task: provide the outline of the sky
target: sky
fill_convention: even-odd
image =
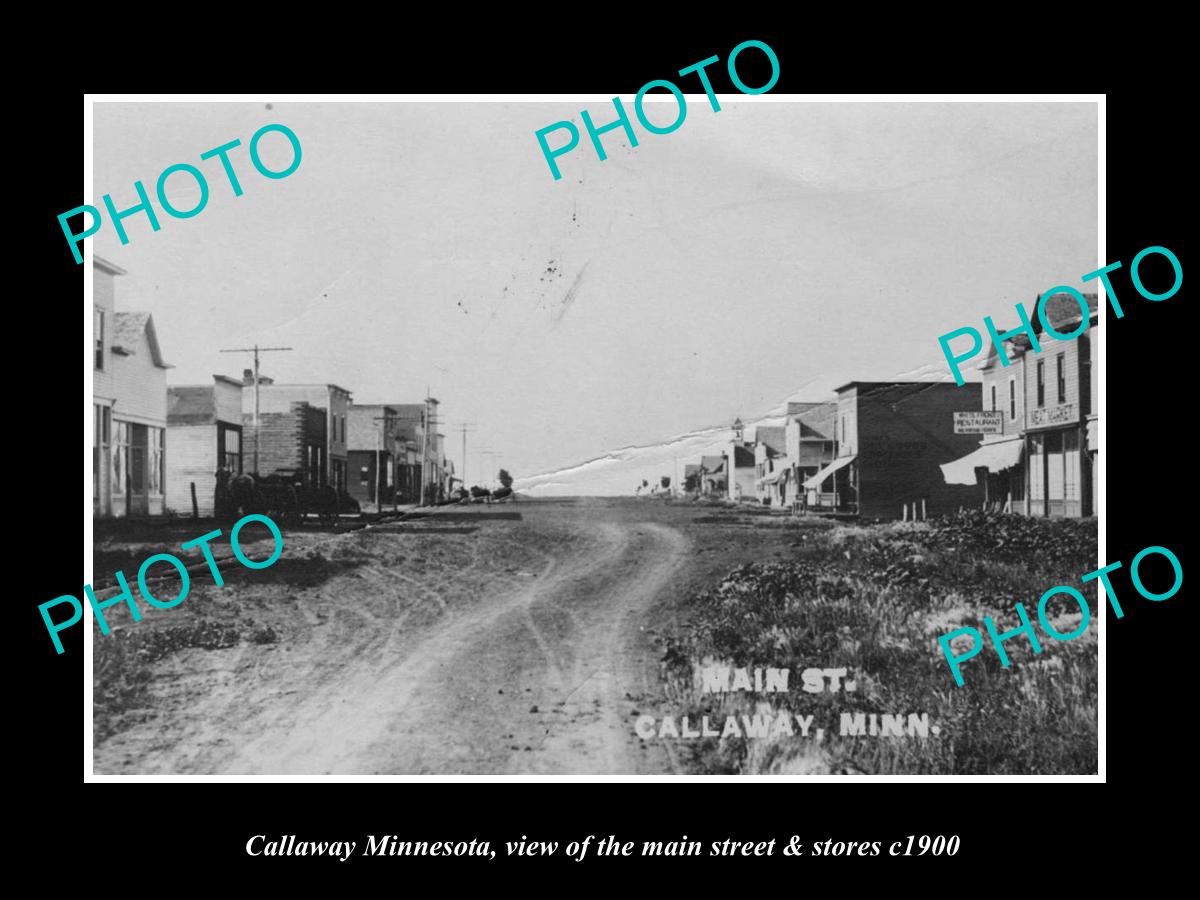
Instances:
[[[428,389],[440,401],[448,448],[461,472],[461,425],[467,424],[467,481],[501,464],[535,493],[631,493],[645,471],[680,469],[739,417],[750,423],[779,412],[785,399],[823,399],[847,381],[950,377],[936,338],[962,325],[1016,324],[1013,307],[1058,284],[1080,286],[1080,275],[1107,262],[1097,259],[1097,117],[1094,103],[810,103],[721,96],[721,112],[691,94],[683,126],[669,135],[650,135],[634,121],[638,147],[618,129],[603,136],[609,159],[598,160],[581,125],[581,108],[599,125],[613,118],[611,102],[433,103],[96,103],[94,116],[94,206],[109,192],[118,210],[136,204],[135,179],[152,193],[160,171],[177,162],[196,164],[210,183],[209,204],[192,219],[161,218],[157,233],[142,214],[124,220],[130,243],[121,246],[110,221],[91,239],[95,252],[129,272],[117,282],[117,309],[152,312],[172,384],[210,383],[212,374],[239,375],[250,356],[218,353],[225,347],[291,346],[293,351],[263,355],[263,372],[279,382],[329,382],[349,388],[356,402],[419,402]],[[275,122],[290,127],[302,143],[302,163],[291,176],[273,181],[255,172],[246,148],[256,129]],[[558,159],[564,178],[554,180],[533,135],[558,120],[572,120],[584,134],[579,147]],[[199,154],[236,138],[243,143],[229,154],[245,193],[235,198],[217,160],[201,161]],[[198,199],[194,181],[179,173],[166,183],[171,202],[185,209]],[[286,139],[271,133],[261,144],[264,163],[282,169],[291,158]],[[675,112],[670,99],[650,116],[665,123]]]

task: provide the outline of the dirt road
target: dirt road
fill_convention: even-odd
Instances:
[[[639,513],[639,504],[520,504],[520,521],[491,519],[485,509],[335,536],[282,562],[273,582],[254,572],[187,603],[189,615],[270,627],[278,640],[265,644],[242,640],[232,647],[187,648],[155,662],[148,671],[149,691],[112,734],[95,747],[95,771],[104,773],[345,774],[633,774],[677,771],[670,747],[660,742],[641,742],[632,729],[640,705],[658,692],[658,656],[649,635],[678,597],[693,541],[660,514]],[[176,626],[175,611],[155,613],[150,627]],[[310,577],[315,553],[323,565],[319,579]]]

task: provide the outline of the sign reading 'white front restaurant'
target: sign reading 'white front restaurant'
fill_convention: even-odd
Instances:
[[[1076,403],[1067,403],[1058,406],[1046,408],[1037,408],[1031,411],[1031,427],[1048,426],[1078,422],[1079,416]]]
[[[1003,434],[1003,411],[955,411],[954,416],[954,434]]]

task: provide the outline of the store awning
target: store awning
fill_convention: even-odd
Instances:
[[[785,479],[788,473],[788,469],[779,469],[757,480],[757,484],[762,485],[777,484],[781,479]]]
[[[1024,443],[1023,438],[1017,437],[1008,440],[982,444],[973,452],[949,463],[940,465],[946,484],[976,485],[975,468],[986,467],[989,472],[996,473],[1017,465],[1022,459]]]
[[[852,462],[856,459],[855,454],[838,459],[820,471],[815,475],[804,481],[803,486],[808,489],[818,489],[823,482],[831,475]]]
[[[1087,421],[1086,440],[1086,449],[1091,452],[1096,452],[1099,448],[1098,423],[1098,419],[1091,419]]]

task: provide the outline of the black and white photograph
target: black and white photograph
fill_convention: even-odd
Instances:
[[[90,317],[91,498],[89,591],[42,607],[47,647],[85,629],[90,773],[98,780],[221,777],[686,779],[694,775],[842,780],[855,776],[1098,776],[1101,748],[1099,622],[1108,607],[1099,542],[1104,498],[1102,321],[1112,296],[1102,277],[1103,121],[1096,97],[868,97],[703,91],[694,73],[641,96],[171,98],[99,95],[90,106],[90,194],[63,224],[63,254],[86,278]],[[1133,265],[1148,292],[1167,293],[1175,256],[1154,252],[1114,274],[1127,308],[1143,302],[1127,281]],[[1150,584],[1172,563],[1151,557],[1141,563]]]

